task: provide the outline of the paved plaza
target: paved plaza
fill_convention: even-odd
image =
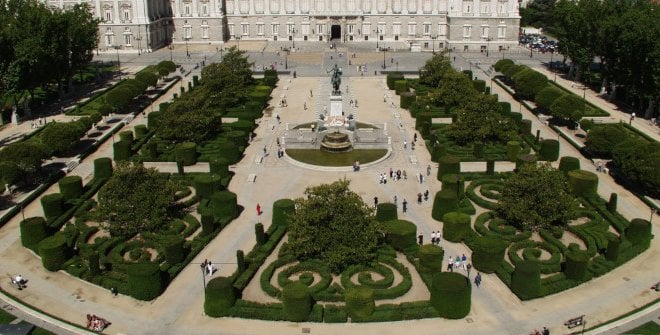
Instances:
[[[388,90],[381,72],[385,54],[385,71],[399,70],[413,73],[429,58],[430,54],[405,52],[405,45],[391,45],[397,52],[385,53],[363,48],[341,45],[334,49],[297,42],[298,50],[283,58],[285,43],[240,42],[241,49],[249,50],[250,59],[258,66],[276,65],[281,71],[284,62],[289,72],[280,76],[280,81],[272,94],[273,113],[258,120],[255,138],[245,152],[244,158],[231,169],[235,174],[228,188],[238,195],[238,203],[246,209],[209,244],[192,262],[200,263],[207,258],[216,264],[234,263],[237,248],[249,252],[255,243],[254,224],[260,221],[268,228],[275,199],[301,197],[306,187],[345,178],[351,181],[351,188],[370,205],[376,196],[383,202],[391,202],[394,197],[410,202],[408,213],[399,212],[399,218],[414,222],[427,241],[432,231],[442,230],[442,224],[431,218],[432,198],[417,205],[416,195],[427,190],[433,195],[442,187],[435,177],[437,167],[422,144],[414,150],[402,142],[412,143],[415,121],[407,111],[398,108],[398,96]],[[471,313],[462,320],[432,319],[382,323],[351,324],[297,323],[206,317],[203,313],[203,279],[197,264],[190,264],[174,279],[160,297],[150,302],[139,301],[124,295],[113,297],[108,290],[71,276],[62,271],[52,273],[44,269],[39,258],[21,245],[18,227],[22,217],[18,215],[0,229],[0,262],[5,273],[21,273],[29,279],[29,289],[10,292],[26,304],[67,322],[82,325],[88,312],[98,315],[112,322],[107,334],[297,334],[308,327],[311,334],[423,334],[526,334],[547,325],[553,335],[567,333],[563,321],[584,314],[589,327],[603,323],[658,299],[658,293],[648,289],[659,280],[660,248],[657,238],[646,252],[607,274],[575,288],[543,298],[522,302],[494,274],[484,275],[481,287],[473,287]],[[345,99],[358,99],[357,120],[382,125],[391,139],[391,155],[383,161],[355,172],[350,168],[340,171],[301,167],[289,158],[276,158],[277,139],[294,125],[314,121],[316,113],[328,103],[329,76],[323,72],[336,63],[346,69],[341,86]],[[147,55],[122,55],[125,73],[134,72],[142,65],[171,57],[188,69],[202,62],[221,58],[220,51],[191,44],[192,59],[185,59],[185,49],[163,50]],[[612,191],[618,193],[619,210],[628,220],[637,217],[649,219],[650,210],[642,201],[616,183],[609,175],[600,174],[599,195],[607,199]],[[508,55],[494,52],[488,57],[482,54],[455,54],[454,66],[471,68],[476,76],[489,81],[486,69],[499,58],[514,55],[530,63],[527,50],[510,50]],[[85,332],[11,302],[8,297],[1,297],[20,317],[40,326],[64,334],[80,334]],[[91,180],[94,158],[112,157],[112,141],[108,141],[70,173],[83,177],[84,182]],[[543,138],[557,138],[556,134],[522,105],[523,117],[532,120],[532,133],[539,129]],[[596,167],[562,138],[560,155],[580,157],[582,169],[596,172]],[[379,184],[378,175],[391,169],[407,171],[408,179]],[[633,318],[635,322],[619,322],[629,327],[648,319],[657,320],[660,314],[656,304]],[[469,255],[470,251],[465,245],[442,241],[445,255]],[[625,115],[589,91],[587,98],[616,117],[625,119]],[[25,217],[44,215],[38,200],[25,207]],[[0,131],[2,138],[20,133],[23,125],[8,125]],[[493,93],[518,108],[518,103],[503,90],[493,84]],[[228,276],[236,270],[235,264],[223,264],[216,275]],[[634,125],[657,139],[657,128],[645,127],[641,119]],[[176,84],[170,91],[152,104],[156,107],[180,90]],[[146,123],[146,118],[138,115],[125,129]],[[183,79],[183,87],[199,72],[199,68]],[[176,170],[171,164],[156,164],[160,170]],[[259,203],[264,213],[259,219],[254,209]],[[112,54],[99,55],[100,59],[111,60],[118,55]],[[268,153],[260,163],[254,159],[262,155],[264,146]],[[276,105],[280,98],[287,98],[287,107]],[[355,67],[366,64],[368,71],[362,74]],[[421,184],[414,176],[421,173],[426,177]],[[247,181],[250,174],[257,175],[254,184]],[[44,194],[56,192],[60,189],[55,185]],[[431,177],[426,178],[427,165],[432,167]],[[659,229],[658,218],[654,223],[654,232]],[[538,61],[530,65],[541,71]],[[11,290],[4,281],[0,284],[6,290]],[[602,333],[609,330],[602,329],[592,333]],[[570,84],[557,80],[564,87]]]

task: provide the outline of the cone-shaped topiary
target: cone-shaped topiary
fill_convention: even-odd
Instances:
[[[139,300],[149,301],[154,299],[162,293],[164,287],[163,276],[158,263],[135,263],[126,265],[126,269],[128,280],[128,291],[129,295]]]
[[[210,169],[210,173],[217,175],[221,177],[225,177],[229,176],[229,163],[228,159],[224,158],[217,158],[219,159],[212,160],[209,164]]]
[[[438,311],[440,316],[449,319],[459,319],[464,317],[470,312],[471,304],[471,284],[468,278],[456,272],[441,272],[433,274],[432,284],[430,289],[431,293],[430,303]]]
[[[566,173],[573,170],[579,170],[580,168],[580,162],[578,158],[571,156],[565,156],[561,157],[558,169]]]
[[[507,142],[507,158],[509,161],[516,162],[518,156],[521,150],[520,145],[520,143],[516,141],[511,141]]]
[[[437,176],[438,180],[442,180],[442,177],[447,174],[456,174],[460,173],[460,158],[450,155],[446,155],[438,159],[438,171]]]
[[[41,255],[43,267],[49,271],[59,271],[68,258],[68,252],[69,252],[66,241],[66,237],[62,233],[57,233],[54,235],[43,239],[38,245],[38,254]]]
[[[568,172],[569,182],[572,192],[577,196],[588,197],[592,197],[597,194],[598,180],[598,176],[591,172],[583,170],[573,170]]]
[[[73,199],[77,198],[81,196],[83,192],[82,179],[80,176],[70,175],[72,176],[66,176],[61,179],[58,183],[60,189],[60,193],[61,193],[64,201]]]
[[[589,261],[589,257],[584,251],[577,250],[573,251],[568,251],[566,254],[566,263],[565,272],[566,278],[576,280],[583,280],[585,277],[587,272],[587,268]]]
[[[206,315],[213,317],[219,317],[228,315],[237,298],[237,295],[231,278],[223,277],[216,277],[208,282],[205,291],[204,311]]]
[[[351,318],[356,319],[362,319],[371,315],[375,308],[375,303],[372,289],[364,286],[359,286],[346,289],[345,294],[346,309]]]
[[[640,245],[646,247],[650,246],[650,242],[652,237],[652,226],[650,222],[646,220],[638,218],[634,218],[636,219],[631,220],[630,225],[626,228],[625,233],[625,237],[634,245]]]
[[[407,248],[416,244],[416,240],[417,228],[415,224],[409,221],[401,220],[392,220],[384,223],[383,225],[386,232],[386,240],[391,246],[397,250],[403,251]]]
[[[451,192],[456,194],[457,198],[462,198],[464,194],[465,190],[464,185],[464,179],[462,176],[455,174],[447,174],[442,177],[441,182],[442,182],[442,186],[441,190],[444,191]]]
[[[293,200],[289,199],[279,199],[273,203],[272,224],[277,225],[288,225],[289,216],[295,214],[295,204]]]
[[[443,190],[436,193],[434,200],[432,211],[432,217],[436,220],[441,221],[443,216],[447,213],[457,210],[458,206],[458,202],[457,195],[455,192]]]
[[[419,268],[422,273],[433,273],[442,271],[442,263],[444,256],[444,250],[439,246],[431,244],[423,244],[419,249],[418,255],[419,257]]]
[[[197,151],[196,153],[197,146],[195,143],[189,142],[185,142],[177,145],[175,149],[175,154],[177,163],[179,161],[183,162],[184,166],[188,166],[196,164],[197,160]]]
[[[611,235],[609,235],[608,238],[608,243],[606,251],[605,256],[608,261],[616,262],[618,260],[621,241],[619,237]]]
[[[541,143],[539,154],[541,160],[550,161],[556,161],[559,157],[559,153],[560,145],[558,140],[552,139],[544,139]]]
[[[55,193],[46,195],[41,198],[41,202],[45,218],[50,219],[58,217],[63,213],[63,198],[62,194],[58,193]]]
[[[213,193],[222,189],[221,184],[221,179],[222,179],[219,175],[209,174],[203,174],[195,176],[194,181],[194,186],[196,190],[196,194],[199,198],[204,199],[210,198]]]
[[[382,222],[394,220],[397,220],[398,218],[397,208],[395,204],[391,203],[379,203],[377,207],[376,220]]]
[[[507,243],[499,238],[488,236],[482,236],[475,239],[472,248],[473,252],[472,256],[473,266],[478,270],[485,273],[493,273],[498,269],[499,269],[504,259],[504,253],[507,247]]]
[[[170,235],[160,240],[163,247],[164,251],[165,260],[171,265],[179,264],[185,259],[184,240],[182,236],[178,235]]]
[[[540,268],[537,262],[525,260],[517,264],[511,276],[511,291],[523,300],[534,298],[540,296],[541,290]]]
[[[460,242],[470,236],[471,232],[471,225],[470,216],[466,214],[458,212],[450,212],[443,215],[442,220],[444,222],[443,229],[443,235],[446,240],[452,242]]]
[[[289,321],[299,322],[307,320],[312,308],[312,300],[307,286],[297,280],[296,282],[292,282],[285,286],[282,291],[283,312],[285,318]]]
[[[94,160],[94,179],[107,179],[112,176],[113,172],[112,160],[108,157],[102,157]]]
[[[122,161],[129,160],[131,156],[131,143],[126,141],[119,141],[113,144],[113,157],[115,161]]]
[[[236,194],[228,191],[221,191],[219,192],[215,192],[211,197],[211,206],[213,213],[216,218],[235,218],[237,214],[237,198]]]
[[[31,217],[24,220],[23,219],[20,223],[21,242],[23,246],[34,251],[38,253],[38,244],[48,236],[46,228],[46,220],[42,217]]]

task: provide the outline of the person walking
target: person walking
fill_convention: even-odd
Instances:
[[[467,264],[466,271],[468,279],[470,278],[470,273],[472,266],[471,264]]]
[[[378,204],[378,197],[374,197],[374,207],[377,208]]]
[[[256,207],[257,215],[260,216],[262,214],[261,207],[259,203],[257,203]]]
[[[403,213],[406,213],[407,211],[407,205],[408,203],[406,199],[404,198],[403,202],[402,203],[402,207]]]
[[[430,176],[431,172],[431,165],[429,165],[431,164],[427,165],[427,176]]]
[[[477,287],[480,287],[481,281],[481,275],[479,271],[475,277],[474,282]]]

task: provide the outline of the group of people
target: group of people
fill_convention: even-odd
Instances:
[[[440,231],[436,232],[434,230],[431,234],[431,243],[434,245],[439,245],[441,240],[441,235]]]
[[[20,290],[27,287],[26,285],[27,281],[21,274],[19,274],[11,278],[11,281],[13,285],[18,286],[16,287]]]
[[[41,117],[36,120],[37,121],[32,121],[31,124],[31,128],[34,129],[38,128],[38,127],[46,124],[46,119]]]
[[[543,327],[543,328],[540,332],[538,329],[534,329],[530,334],[531,335],[550,335],[550,331],[545,327]]]
[[[401,169],[394,171],[391,167],[389,170],[389,179],[393,181],[397,181],[402,179],[402,177],[405,181],[407,178],[407,174],[405,170],[399,170]],[[388,179],[387,174],[388,173],[382,173],[380,174],[379,175],[379,184],[386,184]]]
[[[205,259],[203,263],[200,265],[206,276],[212,276],[215,271],[217,271],[217,267],[214,266],[212,262]]]
[[[96,332],[101,332],[112,323],[109,322],[105,319],[92,314],[93,315],[87,314],[87,329],[89,329]]]

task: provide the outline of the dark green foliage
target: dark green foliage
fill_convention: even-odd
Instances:
[[[300,322],[307,320],[312,308],[312,300],[307,286],[300,282],[292,282],[284,287],[282,291],[282,301],[284,308],[283,310],[285,318],[289,321]]]
[[[504,115],[509,115],[511,112],[511,104],[508,102],[498,102],[498,106],[500,107],[500,113]]]
[[[515,64],[514,63],[513,60],[509,59],[500,59],[502,60],[498,60],[493,66],[493,67],[495,70],[496,71],[501,72],[502,68],[506,65],[510,66]]]
[[[383,223],[383,225],[386,232],[386,241],[397,250],[402,251],[416,244],[416,240],[417,228],[415,224],[409,221],[403,220],[394,220]]]
[[[345,291],[346,309],[350,317],[354,319],[362,319],[371,315],[375,309],[375,305],[373,291],[372,289],[362,286],[350,288]]]
[[[181,143],[176,146],[175,150],[176,162],[180,161],[183,162],[184,166],[188,166],[196,164],[197,160],[197,154],[196,150],[197,146],[196,143],[186,142],[185,143]]]
[[[437,245],[431,244],[425,244],[420,247],[418,252],[419,262],[419,268],[422,273],[429,273],[431,274],[442,271],[442,262],[444,258],[444,250]]]
[[[204,312],[207,316],[216,317],[227,316],[230,312],[231,307],[234,306],[237,299],[237,295],[232,283],[232,279],[225,277],[216,277],[209,281],[205,289]]]
[[[135,140],[134,139],[133,131],[129,130],[124,130],[126,131],[120,131],[119,134],[120,141],[124,141],[133,144],[131,143]]]
[[[18,169],[24,173],[30,173],[40,171],[41,167],[42,161],[49,153],[49,149],[42,144],[35,141],[23,141],[10,144],[4,147],[0,152],[0,161],[11,162],[15,164],[18,168]]]
[[[507,144],[507,157],[509,161],[516,162],[516,160],[521,150],[520,143],[516,141],[509,141]]]
[[[484,143],[482,142],[474,142],[473,145],[473,154],[475,158],[483,158],[484,152]]]
[[[58,233],[44,239],[38,244],[38,253],[42,259],[42,264],[47,271],[57,271],[61,269],[63,265],[67,260],[69,251],[65,235]]]
[[[535,103],[539,106],[547,110],[549,110],[554,101],[564,94],[566,94],[562,90],[553,85],[549,85],[537,93],[534,99]]]
[[[184,164],[183,160],[178,160],[176,161],[177,173],[180,175],[184,175],[185,171],[184,170]]]
[[[235,144],[235,145],[240,146],[246,146],[248,142],[248,137],[246,132],[239,130],[232,130],[222,135],[227,138]]]
[[[519,153],[516,159],[516,171],[520,170],[523,166],[528,165],[533,165],[537,162],[537,158],[535,154],[529,154]]]
[[[143,124],[139,124],[134,127],[135,135],[136,138],[139,139],[143,138],[148,132],[147,126]]]
[[[465,183],[463,177],[457,174],[446,174],[441,178],[442,184],[442,191],[451,192],[456,194],[457,198],[462,198],[465,190]]]
[[[456,174],[460,173],[460,159],[457,157],[449,155],[445,155],[438,160],[439,165],[438,166],[438,171],[437,176],[438,180],[442,180],[442,177],[447,174]]]
[[[196,191],[196,195],[200,198],[205,199],[209,199],[213,193],[222,189],[221,184],[222,179],[219,175],[211,174],[204,174],[195,176],[194,181],[194,186]]]
[[[516,94],[529,99],[533,99],[535,95],[547,86],[547,77],[544,75],[534,70],[530,69],[526,69],[517,73],[512,77],[516,91]]]
[[[571,251],[569,250],[566,254],[566,264],[565,271],[566,278],[576,280],[584,280],[587,273],[587,268],[589,261],[589,257],[586,252],[578,250]]]
[[[473,251],[472,260],[475,269],[485,273],[493,273],[500,268],[501,265],[504,260],[504,252],[508,245],[505,241],[497,237],[487,236],[479,237],[473,242],[471,247]]]
[[[404,79],[404,75],[402,73],[398,72],[393,72],[395,73],[388,73],[386,78],[386,82],[388,87],[388,89],[393,90],[395,89],[395,82],[399,80],[403,80]]]
[[[456,192],[446,191],[438,191],[435,196],[432,211],[432,217],[436,220],[441,221],[444,214],[457,210],[458,206],[458,200]]]
[[[128,276],[128,294],[136,299],[146,301],[153,300],[161,294],[164,288],[164,284],[163,275],[158,264],[156,263],[135,263],[126,265],[126,272]]]
[[[570,120],[574,122],[578,122],[582,117],[585,113],[585,104],[583,99],[572,94],[564,94],[557,98],[552,104],[549,109],[552,116],[557,118]]]
[[[406,80],[398,80],[394,82],[395,89],[394,87],[394,89],[396,94],[399,95],[403,93],[408,91],[408,84]]]
[[[129,160],[132,154],[131,151],[131,143],[126,141],[120,141],[113,143],[113,157],[115,161],[125,161]]]
[[[62,194],[58,193],[54,193],[46,195],[41,198],[41,202],[44,214],[44,215],[47,220],[55,218],[59,216],[63,213],[63,202],[64,202]]]
[[[236,251],[237,265],[237,271],[238,273],[242,273],[246,269],[246,265],[244,253],[242,250],[238,250]]]
[[[611,212],[616,212],[617,208],[617,201],[618,197],[617,193],[611,193],[609,200],[606,206],[607,210]]]
[[[646,220],[638,218],[634,218],[636,219],[631,220],[630,224],[625,232],[625,237],[634,245],[638,245],[648,247],[650,243],[652,236],[652,226],[650,222]]]
[[[413,92],[404,92],[400,94],[400,106],[402,109],[406,109],[410,108],[412,104],[416,101],[416,94]]]
[[[8,161],[0,161],[0,181],[2,185],[7,184],[11,185],[15,184],[20,181],[23,176],[24,172],[20,169],[16,163]]]
[[[135,80],[142,82],[145,86],[150,87],[155,87],[158,81],[158,76],[151,72],[147,71],[141,71],[135,75]]]
[[[531,134],[532,127],[532,123],[531,120],[525,119],[523,119],[520,123],[519,133],[523,135],[527,135]]]
[[[42,217],[32,217],[24,219],[20,222],[20,226],[21,242],[23,246],[36,252],[38,252],[38,244],[48,236],[46,228],[46,220]]]
[[[606,124],[602,125],[599,125],[588,132],[585,144],[589,150],[589,152],[598,157],[608,158],[613,156],[612,155],[614,148],[628,140],[631,137],[622,124]],[[631,150],[628,146],[625,150]]]
[[[107,157],[102,157],[94,160],[94,179],[106,179],[111,177],[113,172],[112,160]]]
[[[325,305],[324,316],[324,322],[329,323],[346,323],[348,316],[346,310],[344,306],[330,305]]]
[[[255,233],[257,245],[259,245],[259,246],[264,244],[266,240],[266,237],[264,232],[264,228],[262,223],[259,223],[255,224]]]
[[[539,153],[541,160],[550,161],[556,161],[559,157],[559,147],[560,149],[559,141],[552,139],[544,139],[541,143],[541,147]]]
[[[153,129],[158,128],[159,125],[165,114],[161,107],[161,111],[157,111],[149,113],[148,115],[147,126],[149,129]]]
[[[579,170],[580,168],[580,162],[578,158],[577,157],[569,156],[565,156],[561,157],[558,169],[563,172],[566,173],[573,170]]]
[[[468,145],[473,142],[477,141],[485,143],[503,143],[514,138],[517,132],[517,125],[514,119],[510,117],[506,117],[500,113],[500,106],[497,101],[495,96],[489,96],[481,94],[477,94],[460,103],[452,123],[446,129],[446,136],[451,139],[457,144],[462,145]]]
[[[584,170],[573,170],[568,172],[568,177],[572,192],[577,196],[586,197],[597,196],[598,180],[598,176],[591,172]]]
[[[472,81],[474,89],[478,92],[482,94],[485,90],[486,86],[486,82],[482,80],[474,80]]]
[[[442,215],[443,227],[443,234],[444,239],[448,241],[457,243],[463,241],[469,237],[472,233],[470,216],[466,214],[457,212],[450,212]]]
[[[459,319],[464,317],[470,312],[471,304],[471,284],[468,278],[456,272],[440,272],[433,275],[432,283],[430,288],[431,294],[431,305],[437,310],[441,317],[452,319]]]
[[[227,160],[228,164],[232,164],[236,163],[240,160],[241,156],[241,152],[239,150],[238,146],[231,142],[227,142],[218,144],[218,149],[221,155],[222,156],[218,158],[223,158]]]
[[[213,215],[204,213],[205,214],[201,214],[201,219],[202,233],[205,235],[211,234],[216,228],[216,221]]]
[[[495,170],[495,161],[491,159],[487,160],[487,174],[491,175],[494,174]]]
[[[379,222],[384,222],[392,220],[398,220],[397,206],[392,203],[379,203],[377,207],[376,216],[376,220],[381,221]]]
[[[87,256],[87,267],[90,275],[92,276],[96,276],[101,274],[100,263],[100,257],[98,251],[94,250],[91,250]]]
[[[182,236],[178,235],[169,235],[160,241],[163,247],[165,256],[165,260],[171,265],[179,264],[185,259],[184,240]]]
[[[65,201],[77,198],[81,196],[83,191],[82,180],[81,176],[75,176],[65,176],[58,182],[61,193],[64,201]]]
[[[219,158],[209,162],[210,172],[211,173],[217,175],[224,178],[225,177],[229,176],[229,160],[225,158]]]
[[[511,276],[511,288],[512,292],[522,299],[525,300],[540,296],[541,290],[541,281],[539,264],[535,261],[523,261],[516,264],[515,269]]]
[[[612,153],[612,163],[619,169],[621,173],[627,180],[640,186],[645,193],[655,198],[660,198],[660,169],[657,168],[660,166],[660,143],[656,142],[649,142],[642,140],[637,140],[631,139],[615,147]]]
[[[272,224],[277,225],[288,225],[289,216],[295,213],[295,202],[290,199],[279,199],[273,203]]]
[[[212,194],[211,199],[211,207],[213,211],[214,216],[221,219],[226,218],[232,219],[236,217],[238,209],[237,206],[237,198],[236,194],[228,191],[220,191]]]
[[[605,256],[608,261],[616,262],[618,260],[620,252],[621,239],[617,236],[611,235],[609,235],[608,239],[608,243],[606,251]]]

